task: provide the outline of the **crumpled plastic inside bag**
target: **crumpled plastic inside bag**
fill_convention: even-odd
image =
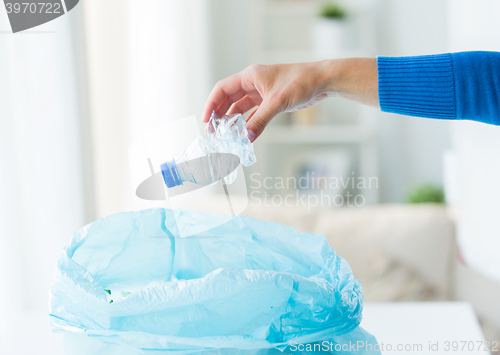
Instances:
[[[226,223],[201,234],[179,239],[179,229],[171,209],[151,209],[137,212],[119,213],[96,221],[76,232],[58,262],[56,279],[51,289],[50,313],[53,330],[65,332],[65,354],[147,354],[174,350],[178,354],[198,353],[217,354],[278,354],[307,353],[294,351],[293,345],[327,342],[333,346],[361,342],[374,345],[377,340],[358,326],[361,320],[363,295],[361,283],[354,278],[348,263],[336,254],[322,235],[301,233],[289,227],[242,216],[238,216]],[[209,222],[215,215],[185,209],[183,220],[196,224]],[[357,351],[327,351],[323,353],[357,354],[380,353],[362,348]],[[128,292],[125,297],[110,303],[107,291]]]

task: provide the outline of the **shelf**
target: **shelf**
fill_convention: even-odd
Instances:
[[[294,16],[298,15],[305,16],[315,16],[319,11],[318,4],[313,1],[305,0],[300,1],[300,0],[295,1],[285,0],[286,1],[280,0],[282,1],[268,1],[265,6],[266,10],[266,15],[275,16]]]
[[[363,143],[372,140],[375,136],[374,132],[370,128],[356,125],[349,126],[349,125],[342,126],[332,125],[290,126],[272,126],[267,128],[263,136],[267,143],[286,144],[325,144],[348,143]]]

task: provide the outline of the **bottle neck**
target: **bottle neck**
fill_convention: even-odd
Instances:
[[[162,164],[161,165],[161,170],[163,178],[164,181],[168,188],[171,188],[177,186],[182,185],[182,181],[179,175],[176,164],[174,158],[172,161],[168,161]]]

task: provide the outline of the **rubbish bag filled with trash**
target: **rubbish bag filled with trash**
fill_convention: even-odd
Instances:
[[[130,355],[174,352],[178,354],[295,354],[320,353],[359,354],[378,353],[375,338],[359,327],[362,315],[363,292],[360,281],[354,278],[349,265],[328,244],[324,236],[299,232],[290,227],[237,215],[228,222],[201,234],[180,238],[180,229],[191,226],[177,225],[171,209],[151,209],[137,212],[120,213],[95,221],[76,232],[58,262],[55,281],[51,289],[50,314],[53,330],[64,332],[64,354],[111,354]],[[184,221],[199,225],[210,221],[217,216],[187,209],[182,211]]]

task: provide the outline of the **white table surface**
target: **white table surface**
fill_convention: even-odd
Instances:
[[[361,326],[376,337],[379,344],[383,343],[392,346],[392,351],[385,347],[381,354],[456,354],[491,354],[484,349],[485,342],[478,351],[479,342],[484,342],[484,337],[472,306],[467,302],[428,302],[402,303],[381,303],[365,304]],[[409,350],[413,344],[422,344],[422,351]],[[395,347],[399,344],[406,346],[407,350],[400,351]],[[458,342],[458,351],[452,351],[453,341]],[[469,351],[466,346],[471,346],[474,341],[474,349]],[[429,344],[433,344],[433,350],[429,349]],[[448,352],[446,342],[450,342]],[[438,350],[434,351],[437,342]],[[465,343],[465,350],[461,350]]]
[[[473,310],[469,303],[463,302],[443,302],[427,303],[387,303],[365,304],[364,313],[364,318],[361,325],[368,331],[376,337],[379,343],[390,344],[394,347],[391,351],[382,351],[383,354],[439,354],[456,353],[451,351],[445,351],[445,341],[457,341],[462,346],[459,341],[485,341]],[[4,328],[0,338],[0,355],[24,355],[28,354],[47,355],[62,355],[62,334],[55,334],[50,331],[48,314],[40,312],[38,313],[27,313],[14,318],[9,324],[4,324]],[[422,344],[422,351],[397,351],[396,344]],[[438,341],[439,351],[429,351],[429,343],[434,344]],[[473,354],[490,354],[483,351],[467,351],[458,353]]]

